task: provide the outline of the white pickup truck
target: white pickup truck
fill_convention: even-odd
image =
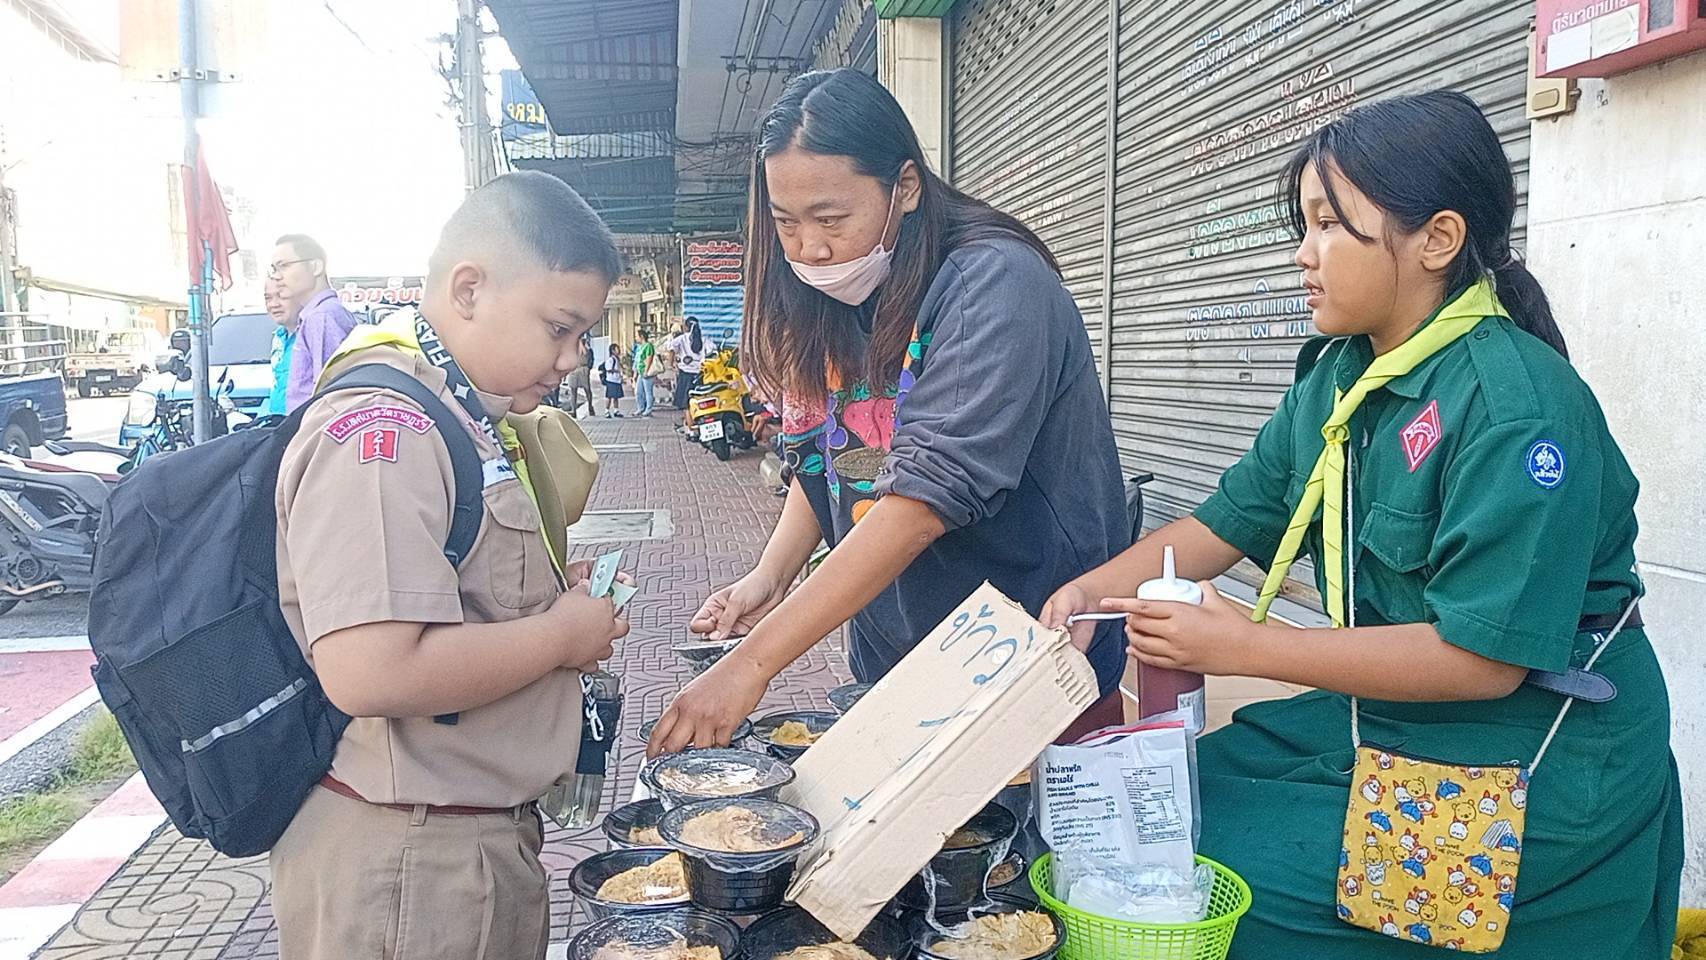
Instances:
[[[79,397],[88,397],[95,394],[114,395],[128,392],[153,372],[161,346],[160,337],[151,330],[127,329],[102,331],[95,352],[70,353],[65,359],[64,376],[67,386],[74,389]]]

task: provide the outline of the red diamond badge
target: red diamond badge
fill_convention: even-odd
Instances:
[[[1402,430],[1400,436],[1408,461],[1410,472],[1414,472],[1437,446],[1442,438],[1442,429],[1437,400],[1431,400],[1421,413]]]

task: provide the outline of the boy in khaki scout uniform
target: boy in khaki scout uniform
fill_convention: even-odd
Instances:
[[[436,424],[401,395],[366,389],[339,391],[314,401],[284,457],[277,486],[279,590],[283,611],[332,702],[355,718],[339,744],[328,777],[310,795],[272,853],[273,901],[286,960],[330,958],[525,958],[545,955],[549,924],[548,877],[539,860],[543,828],[532,802],[575,768],[581,721],[580,671],[593,668],[629,629],[608,600],[589,597],[584,564],[564,571],[570,590],[560,588],[535,504],[489,429],[470,416],[447,385],[464,376],[490,422],[533,410],[578,362],[578,338],[599,318],[620,264],[611,236],[596,214],[563,182],[536,172],[503,176],[471,194],[446,226],[429,265],[419,338],[412,320],[351,354],[358,332],[325,372],[326,381],[358,364],[378,362],[403,370],[439,392],[461,422]],[[454,497],[453,471],[440,430],[470,432],[485,463],[484,512],[478,541],[458,569],[443,554]],[[444,354],[414,348],[435,334]]]

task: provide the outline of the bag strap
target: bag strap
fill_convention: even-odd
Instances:
[[[357,366],[338,376],[316,394],[316,399],[335,391],[351,389],[380,389],[401,394],[422,407],[425,412],[439,427],[438,433],[446,444],[453,470],[455,497],[450,529],[443,548],[445,558],[458,568],[471,551],[479,533],[484,512],[482,460],[468,431],[461,428],[461,419],[431,389],[414,377],[386,364],[371,363]]]
[[[484,464],[468,431],[461,428],[461,420],[432,390],[415,378],[385,364],[371,363],[357,366],[337,377],[316,394],[316,398],[337,390],[357,388],[380,389],[398,393],[417,403],[439,428],[438,433],[445,443],[452,463],[455,498],[450,527],[443,550],[452,567],[459,567],[471,551],[478,536],[484,512],[483,493]],[[457,725],[459,713],[447,713],[432,718],[439,725]]]
[[[1351,444],[1344,481],[1345,485],[1344,525],[1346,542],[1349,546],[1346,556],[1346,584],[1347,588],[1345,626],[1353,629],[1356,625],[1355,611],[1356,595],[1355,559],[1357,554],[1354,522],[1356,474],[1355,444]],[[1589,674],[1601,656],[1629,622],[1644,593],[1644,583],[1630,600],[1608,633],[1596,633],[1595,648],[1581,669],[1582,673]],[[1566,693],[1562,704],[1533,759],[1527,766],[1528,775],[1532,777],[1577,697]],[[1358,697],[1350,698],[1350,725],[1353,748],[1361,748]]]

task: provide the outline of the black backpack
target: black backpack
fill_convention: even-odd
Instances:
[[[275,492],[281,460],[308,406],[273,425],[245,429],[187,449],[150,458],[115,488],[102,512],[87,630],[97,661],[92,670],[100,695],[115,716],[150,787],[182,835],[207,839],[219,852],[238,857],[263,853],[278,840],[315,784],[328,772],[335,746],[351,719],[328,701],[281,613],[276,562]],[[438,424],[455,472],[455,507],[444,553],[457,566],[476,540],[483,513],[481,459],[460,418],[419,380],[386,365],[366,364],[347,371],[322,392],[370,387],[392,391],[412,399]]]

